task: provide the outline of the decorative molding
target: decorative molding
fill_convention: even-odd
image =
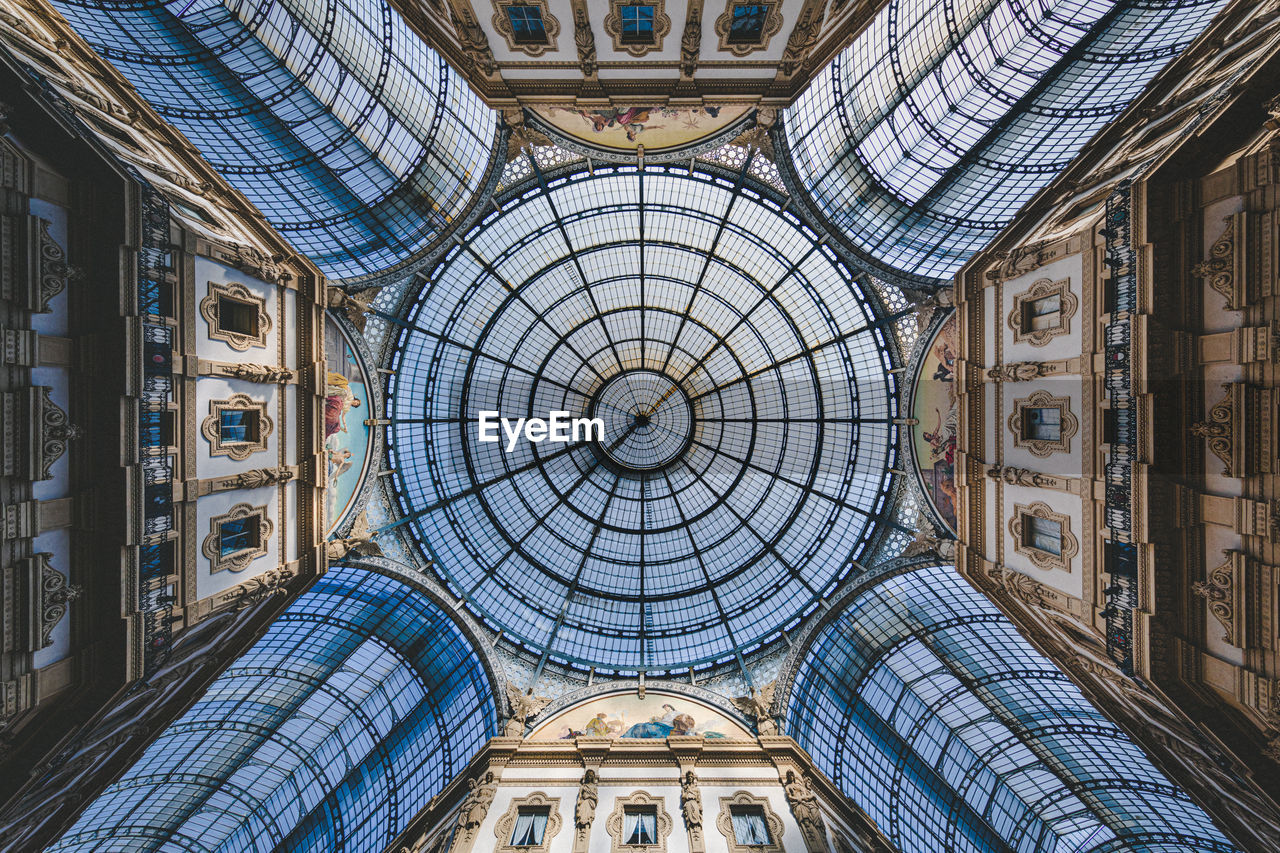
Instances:
[[[635,3],[630,0],[609,0],[609,11],[603,22],[605,32],[612,38],[614,51],[624,52],[634,57],[640,57],[652,52],[661,51],[665,37],[670,32],[671,24],[670,17],[666,14],[665,5],[666,0],[651,0],[645,3]],[[628,42],[623,40],[621,8],[638,5],[653,7],[653,37],[651,41],[643,42]]]
[[[641,790],[626,796],[620,796],[615,799],[615,807],[606,820],[605,827],[611,838],[610,853],[667,853],[667,839],[673,829],[673,820],[665,810],[663,797],[653,797]],[[625,810],[627,806],[653,807],[656,815],[656,836],[654,844],[627,844],[624,837],[625,827]]]
[[[243,461],[253,454],[266,451],[268,438],[274,430],[274,423],[267,413],[268,401],[256,401],[247,394],[237,393],[227,399],[210,401],[210,413],[202,421],[200,430],[203,437],[210,442],[210,456],[226,456],[237,461]],[[257,436],[251,441],[228,443],[223,442],[220,428],[221,416],[224,411],[257,412]]]
[[[550,853],[552,839],[560,832],[563,821],[559,813],[560,798],[548,797],[544,792],[536,791],[525,797],[514,798],[506,812],[497,821],[494,830],[498,842],[493,853]],[[547,808],[548,814],[547,823],[540,843],[535,845],[515,845],[511,843],[513,830],[521,807]]]
[[[1245,599],[1248,588],[1246,555],[1241,551],[1228,550],[1223,552],[1226,559],[1224,563],[1210,570],[1206,580],[1194,582],[1192,586],[1193,593],[1205,599],[1211,612],[1225,630],[1223,640],[1239,648],[1248,647],[1246,622],[1248,609]]]
[[[809,60],[812,49],[818,38],[825,11],[825,0],[806,0],[798,15],[778,65],[778,73],[775,79],[785,80],[804,70]]]
[[[65,251],[49,233],[50,221],[42,219],[35,219],[38,223],[39,266],[38,275],[39,288],[36,306],[31,309],[38,313],[49,313],[49,302],[67,287],[69,281],[81,278],[81,272],[67,264]]]
[[[733,796],[720,798],[720,812],[716,822],[717,827],[726,840],[728,853],[785,853],[781,841],[784,831],[784,823],[771,809],[767,798],[755,796],[748,792],[739,790]],[[763,812],[769,836],[769,843],[764,845],[747,845],[739,844],[732,825],[732,814],[731,809],[736,806],[750,806],[759,807]]]
[[[1205,420],[1191,424],[1190,434],[1206,439],[1208,447],[1224,464],[1223,476],[1238,477],[1276,473],[1276,392],[1274,388],[1250,386],[1244,383],[1226,383],[1221,386],[1226,391],[1224,398],[1210,408]]]
[[[1246,241],[1236,239],[1237,235],[1244,232],[1243,212],[1224,217],[1226,229],[1211,246],[1208,258],[1192,267],[1190,272],[1193,277],[1205,280],[1209,287],[1223,296],[1226,300],[1225,309],[1234,311],[1242,310],[1247,304],[1244,288],[1246,283],[1244,250]]]
[[[51,566],[49,562],[53,554],[42,552],[33,556],[40,562],[41,572],[40,624],[41,640],[40,647],[44,648],[52,643],[51,635],[55,627],[67,612],[67,605],[82,593],[82,587],[68,584],[66,576]]]
[[[253,294],[245,285],[238,283],[220,283],[209,281],[208,286],[208,295],[199,302],[200,313],[208,325],[208,338],[223,341],[236,351],[246,351],[252,347],[265,347],[273,322],[265,308],[266,298]],[[220,302],[224,299],[231,299],[256,307],[258,324],[256,335],[238,333],[221,329],[219,318]]]
[[[287,384],[293,381],[296,375],[294,371],[287,368],[251,363],[237,363],[233,364],[213,363],[210,368],[210,375],[217,375],[265,384]]]
[[[1008,526],[1014,540],[1014,551],[1026,557],[1040,569],[1062,569],[1070,572],[1070,561],[1079,551],[1078,539],[1070,532],[1070,516],[1053,511],[1046,503],[1036,501],[1029,505],[1015,504],[1013,513]],[[1024,539],[1024,521],[1028,516],[1058,522],[1061,532],[1061,553],[1056,555],[1027,544]]]
[[[1056,372],[1053,365],[1043,362],[1012,362],[987,369],[986,376],[993,381],[1002,382],[1006,381],[1010,382],[1027,381]]]
[[[1000,481],[1008,485],[1042,488],[1056,488],[1058,479],[1041,473],[1022,468],[1006,466],[994,466],[986,468],[986,476]]]
[[[228,571],[235,572],[242,571],[251,563],[268,552],[267,544],[274,528],[273,522],[267,517],[268,509],[266,505],[255,507],[247,503],[241,503],[232,507],[227,513],[212,517],[210,521],[210,532],[204,539],[202,545],[202,553],[211,561],[211,572]],[[221,525],[225,522],[242,518],[256,518],[258,527],[258,545],[223,556],[221,552]]]
[[[285,596],[289,594],[288,584],[294,577],[296,573],[290,566],[281,566],[264,572],[232,588],[221,596],[223,600],[232,604],[239,611],[253,606],[266,599],[276,595]]]
[[[689,0],[687,9],[685,26],[681,40],[680,72],[683,78],[692,78],[696,72],[701,47],[702,35],[703,0]]]
[[[557,38],[561,29],[558,19],[551,14],[547,0],[492,0],[495,12],[491,20],[495,29],[504,39],[509,50],[521,52],[536,58],[547,52],[557,50]],[[532,42],[517,42],[507,9],[520,7],[538,9],[546,37],[544,41]]]
[[[1027,290],[1013,296],[1013,306],[1006,319],[1007,324],[1012,331],[1015,343],[1027,343],[1033,346],[1044,346],[1053,338],[1070,332],[1071,322],[1079,306],[1079,299],[1070,291],[1070,279],[1066,278],[1055,281],[1047,278],[1037,279]],[[1036,330],[1027,329],[1025,322],[1025,306],[1034,301],[1056,295],[1060,299],[1059,322],[1057,326]]]
[[[40,394],[36,401],[39,409],[40,450],[39,467],[35,479],[41,480],[50,479],[52,466],[65,453],[68,443],[83,436],[82,430],[69,422],[67,414],[51,400],[52,387],[38,386],[32,389]]]
[[[776,1],[758,4],[767,8],[763,29],[759,40],[754,42],[735,43],[729,40],[733,17],[734,7],[740,4],[740,0],[726,0],[725,10],[716,20],[714,28],[719,38],[718,50],[730,52],[735,56],[742,57],[756,51],[767,49],[772,37],[780,31],[782,26],[782,18],[780,12],[781,3]]]
[[[584,77],[591,79],[595,77],[597,69],[597,53],[586,0],[572,0],[572,7],[574,19],[574,39],[580,67]]]
[[[1037,390],[1028,397],[1014,400],[1013,412],[1008,416],[1007,423],[1014,436],[1014,445],[1026,449],[1037,457],[1046,457],[1056,452],[1071,452],[1071,438],[1077,433],[1079,426],[1078,419],[1070,412],[1070,398],[1053,396],[1047,390]],[[1024,411],[1032,408],[1057,408],[1060,413],[1060,426],[1058,440],[1028,438],[1023,434],[1024,420]]]

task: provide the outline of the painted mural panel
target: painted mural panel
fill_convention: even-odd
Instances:
[[[912,429],[913,453],[923,489],[941,517],[954,533],[956,526],[955,460],[958,416],[958,403],[954,372],[957,350],[956,314],[952,313],[940,327],[930,342],[916,379],[912,405],[912,415],[916,422]]]
[[[326,384],[324,418],[324,443],[327,472],[326,529],[331,532],[344,521],[358,494],[371,460],[370,447],[372,435],[364,420],[371,418],[367,376],[356,352],[341,327],[330,318],[325,319]]]
[[[600,109],[569,109],[557,107],[539,107],[534,112],[556,129],[593,146],[634,152],[640,144],[650,153],[683,147],[727,128],[746,114],[750,106],[709,106],[688,108],[623,106]]]
[[[709,706],[680,696],[650,692],[642,699],[633,691],[594,698],[560,713],[534,731],[530,738],[540,740],[568,739],[580,736],[591,736],[617,738],[665,738],[669,736],[701,736],[707,738],[752,738],[750,734],[738,724]]]

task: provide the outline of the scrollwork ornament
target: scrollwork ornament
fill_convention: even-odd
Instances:
[[[1193,436],[1204,438],[1210,451],[1224,463],[1223,476],[1230,476],[1233,456],[1234,432],[1234,424],[1231,385],[1226,383],[1222,387],[1228,392],[1225,398],[1210,408],[1205,420],[1193,423],[1190,428],[1190,432]]]
[[[81,437],[83,433],[81,429],[69,422],[67,414],[53,402],[50,396],[52,389],[45,386],[41,402],[41,448],[40,475],[38,479],[50,479],[52,466],[65,453],[68,443]]]
[[[1221,294],[1227,300],[1226,309],[1231,310],[1240,310],[1235,293],[1235,280],[1234,259],[1236,238],[1235,229],[1235,216],[1225,217],[1227,225],[1226,230],[1211,246],[1208,259],[1194,265],[1190,271],[1192,276],[1204,279],[1211,289]]]
[[[80,596],[82,592],[81,586],[68,584],[66,576],[49,565],[50,553],[40,553],[43,563],[41,577],[42,608],[41,619],[41,648],[51,645],[53,630],[66,613],[68,604]]]

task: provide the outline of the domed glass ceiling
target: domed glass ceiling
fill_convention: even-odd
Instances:
[[[508,640],[558,662],[618,671],[658,671],[726,662],[767,642],[819,605],[872,540],[886,511],[896,439],[892,403],[896,390],[882,312],[827,245],[741,172],[736,178],[697,170],[598,168],[533,183],[470,231],[435,269],[407,316],[389,385],[390,460],[405,525],[444,582]],[[603,435],[580,432],[569,442],[478,441],[481,411],[497,411],[505,418],[547,418],[554,410],[602,420]]]

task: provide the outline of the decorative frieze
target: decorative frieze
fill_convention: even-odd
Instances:
[[[1241,649],[1247,646],[1246,623],[1248,610],[1245,600],[1245,594],[1248,589],[1246,555],[1239,551],[1225,551],[1226,562],[1210,570],[1206,579],[1192,584],[1192,591],[1208,602],[1209,610],[1225,630],[1223,640]]]
[[[1248,303],[1246,291],[1245,241],[1238,238],[1245,233],[1245,213],[1237,213],[1225,218],[1226,228],[1212,245],[1208,258],[1192,267],[1190,272],[1193,277],[1203,279],[1211,289],[1222,295],[1226,301],[1225,307],[1229,310],[1242,310]]]
[[[1275,468],[1275,393],[1272,389],[1251,387],[1243,383],[1227,383],[1222,386],[1225,392],[1224,397],[1210,408],[1204,420],[1193,423],[1190,428],[1191,435],[1205,439],[1208,449],[1223,462],[1222,475],[1232,477],[1245,477],[1257,474],[1271,473]]]
[[[51,300],[65,289],[70,281],[80,278],[81,272],[67,264],[66,252],[49,233],[50,222],[32,215],[0,214],[0,297],[26,310],[38,313],[49,313]]]
[[[3,570],[3,651],[7,653],[18,652],[34,652],[51,645],[53,629],[66,614],[69,603],[80,595],[81,588],[68,583],[65,575],[50,565],[51,553],[41,552],[18,561]]]

